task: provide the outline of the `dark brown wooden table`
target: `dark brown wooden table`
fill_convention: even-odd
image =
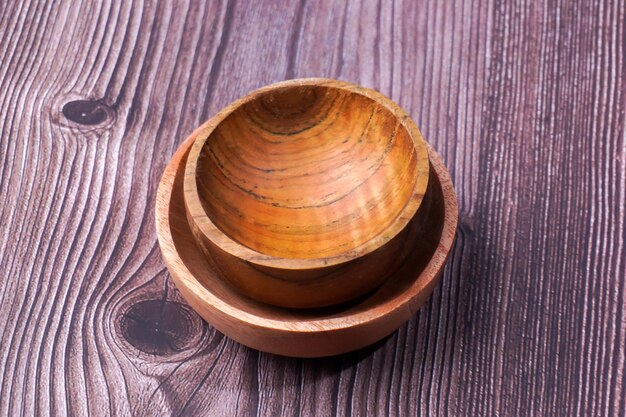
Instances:
[[[244,2],[0,1],[0,415],[265,415],[298,416],[355,415],[614,416],[626,414],[626,129],[626,1],[502,1],[492,0],[354,1]],[[232,100],[257,87],[279,80],[309,76],[339,78],[375,88],[397,101],[413,116],[429,142],[441,153],[456,184],[461,209],[458,239],[440,286],[415,317],[387,339],[365,350],[321,360],[297,360],[256,352],[223,337],[191,311],[172,284],[158,250],[153,216],[156,186],[168,158],[191,130]]]

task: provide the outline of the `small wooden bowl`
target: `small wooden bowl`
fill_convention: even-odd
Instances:
[[[159,186],[156,205],[156,224],[160,248],[173,280],[183,296],[199,314],[221,332],[239,342],[256,349],[286,356],[313,357],[335,355],[364,347],[381,339],[395,330],[413,315],[432,291],[442,270],[455,236],[458,216],[454,189],[445,167],[436,153],[429,148],[431,167],[429,186],[430,204],[428,220],[422,224],[410,221],[402,249],[391,266],[393,273],[378,289],[361,299],[335,307],[306,310],[282,308],[254,301],[243,295],[226,282],[213,260],[205,255],[193,237],[185,212],[183,187],[185,166],[190,149],[197,135],[203,136],[201,128],[188,138],[173,156],[164,173]]]
[[[411,118],[398,106],[380,93],[352,84],[328,79],[305,79],[278,83],[258,90],[231,104],[201,128],[190,151],[185,170],[184,197],[188,219],[194,236],[207,255],[212,257],[227,279],[243,293],[256,300],[279,306],[309,308],[333,305],[353,299],[374,289],[386,279],[406,234],[406,227],[422,206],[429,179],[429,159],[425,142]]]

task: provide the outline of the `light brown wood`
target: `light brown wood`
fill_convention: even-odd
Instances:
[[[346,301],[372,290],[384,280],[402,241],[401,232],[417,212],[424,198],[429,176],[428,152],[422,136],[410,117],[392,101],[375,91],[341,81],[324,79],[302,79],[278,83],[255,91],[230,105],[209,121],[196,133],[185,171],[185,200],[189,222],[198,241],[208,255],[213,257],[229,280],[248,296],[271,304],[293,307],[318,307]]]
[[[195,138],[195,133],[183,143],[166,168],[159,187],[156,210],[157,231],[163,256],[174,281],[183,296],[200,315],[224,334],[246,345],[260,350],[288,356],[317,357],[338,354],[366,346],[388,335],[414,314],[435,286],[454,239],[458,214],[455,193],[449,176],[438,155],[429,148],[431,167],[428,205],[428,223],[410,222],[395,264],[390,268],[395,272],[374,293],[351,303],[323,309],[299,310],[275,307],[249,299],[227,283],[212,260],[203,253],[192,235],[185,212],[183,192],[184,172],[188,154]]]

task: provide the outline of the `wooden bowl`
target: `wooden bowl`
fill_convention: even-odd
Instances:
[[[190,305],[206,320],[221,332],[239,342],[256,349],[282,355],[301,357],[317,357],[339,354],[367,346],[390,334],[414,314],[434,288],[453,243],[457,224],[457,205],[453,187],[446,169],[437,154],[430,148],[429,214],[427,221],[420,225],[410,221],[402,249],[391,268],[393,272],[385,282],[372,293],[355,301],[335,307],[304,310],[277,307],[255,301],[243,295],[227,283],[213,260],[205,255],[192,235],[185,211],[183,186],[185,166],[190,149],[197,136],[203,136],[204,132],[200,128],[182,144],[167,166],[159,186],[156,205],[156,223],[159,242],[165,262],[178,289]]]
[[[425,142],[411,118],[393,102],[375,91],[336,80],[305,79],[278,83],[256,91],[228,106],[201,128],[190,151],[185,170],[184,199],[192,232],[207,255],[212,257],[227,279],[243,293],[254,299],[279,306],[308,308],[332,305],[350,300],[374,289],[386,279],[404,238],[402,232],[422,206],[429,179],[429,159]]]

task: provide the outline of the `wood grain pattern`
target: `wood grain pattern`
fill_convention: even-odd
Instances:
[[[419,208],[428,184],[429,164],[426,145],[418,129],[405,112],[390,100],[375,91],[342,81],[314,78],[273,84],[251,93],[229,105],[200,127],[195,144],[190,151],[185,173],[185,203],[191,216],[190,224],[195,223],[204,235],[218,235],[211,239],[223,249],[239,257],[268,267],[301,269],[327,266],[358,258],[382,246],[403,229]],[[202,225],[201,219],[212,226],[208,230]]]
[[[193,142],[184,169],[184,191],[182,195],[189,226],[198,245],[240,291],[253,299],[284,307],[309,308],[324,307],[352,300],[375,289],[394,271],[392,267],[406,237],[403,232],[410,221],[425,223],[429,221],[422,207],[429,181],[430,164],[427,146],[415,123],[398,105],[374,90],[342,81],[319,78],[307,78],[276,83],[254,91],[228,105],[192,133]],[[169,208],[163,208],[164,216],[157,213],[157,222],[169,223]],[[449,208],[455,223],[457,210]],[[450,249],[450,242],[442,242],[442,248]]]
[[[623,415],[625,408],[626,273],[625,2],[611,0],[522,2],[489,0],[320,2],[161,2],[9,1],[0,5],[0,415],[342,415]],[[427,305],[404,327],[379,344],[359,352],[321,360],[291,360],[246,349],[215,332],[195,315],[172,287],[156,245],[153,204],[160,175],[177,146],[192,129],[234,99],[254,88],[287,78],[310,76],[340,78],[379,90],[406,109],[449,166],[460,202],[460,230],[447,270]]]
[[[432,148],[428,149],[430,164],[428,191],[418,213],[398,236],[398,244],[391,247],[396,253],[387,253],[389,272],[386,279],[376,290],[348,302],[323,308],[294,309],[256,302],[257,297],[247,297],[227,282],[248,274],[254,269],[244,263],[234,266],[245,271],[224,270],[224,262],[218,259],[214,251],[204,252],[191,231],[184,201],[184,183],[187,179],[188,159],[198,139],[193,133],[179,148],[168,164],[159,185],[156,207],[156,221],[159,244],[166,265],[176,286],[195,311],[222,333],[245,345],[262,351],[294,357],[310,358],[335,355],[366,347],[386,337],[411,318],[432,292],[440,277],[451,250],[456,232],[458,217],[458,209],[453,186],[443,162]],[[305,282],[310,292],[334,291],[332,276],[315,278],[313,283]],[[263,283],[268,280],[265,276],[253,277]],[[361,266],[359,258],[354,269]]]

